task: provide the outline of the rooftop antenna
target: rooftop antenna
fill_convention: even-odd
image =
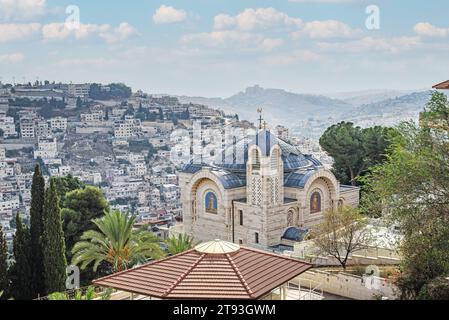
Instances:
[[[262,108],[258,108],[257,111],[259,114],[259,129],[262,130],[263,126],[263,120],[262,116],[263,110]]]

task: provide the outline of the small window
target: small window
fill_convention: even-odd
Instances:
[[[239,241],[239,245],[243,245],[243,240],[240,239]]]
[[[240,226],[243,226],[244,224],[243,215],[243,211],[241,210],[239,210],[239,218]]]
[[[259,233],[255,233],[255,243],[258,244],[259,244]]]

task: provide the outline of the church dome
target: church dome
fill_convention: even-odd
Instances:
[[[255,145],[259,146],[264,156],[269,156],[271,150],[275,145],[279,146],[282,152],[282,158],[284,166],[284,170],[286,173],[301,169],[313,168],[323,166],[320,162],[312,156],[302,154],[298,148],[283,140],[277,137],[268,130],[261,130],[256,136],[248,139],[242,139],[227,148],[215,158],[214,165],[235,173],[242,172],[240,173],[246,172],[246,166],[248,159],[248,150],[250,146]]]

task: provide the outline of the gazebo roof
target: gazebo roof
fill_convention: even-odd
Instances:
[[[432,87],[435,89],[449,89],[449,80],[448,80],[446,81],[445,81],[434,86]]]
[[[303,273],[312,267],[310,264],[280,255],[250,248],[246,248],[227,242],[217,240],[201,245],[190,251],[115,274],[94,281],[95,285],[111,288],[137,294],[164,299],[259,299],[273,290]]]

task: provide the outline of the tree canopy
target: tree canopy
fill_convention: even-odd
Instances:
[[[403,298],[413,299],[417,298],[422,290],[435,279],[444,276],[449,276],[449,240],[449,137],[448,132],[440,126],[435,127],[429,126],[424,122],[422,128],[413,123],[403,123],[399,129],[400,135],[395,140],[389,156],[386,162],[374,168],[368,176],[364,178],[368,197],[364,198],[364,205],[368,210],[387,217],[391,219],[400,226],[404,234],[404,239],[400,247],[403,258],[401,265],[401,274],[397,284],[401,290]],[[421,118],[425,120],[428,116],[427,112],[433,113],[437,109],[442,115],[441,120],[446,122],[444,114],[449,111],[449,107],[439,93],[435,93]]]
[[[350,122],[341,122],[328,128],[322,136],[320,140],[320,146],[334,159],[333,172],[342,184],[350,184],[354,186],[359,184],[358,178],[369,170],[369,168],[384,161],[393,137],[397,134],[395,129],[377,126],[365,129],[355,126]]]
[[[95,272],[102,262],[107,262],[116,273],[127,269],[138,263],[143,263],[149,258],[156,259],[161,258],[163,254],[157,239],[151,232],[144,230],[132,230],[135,222],[135,217],[131,217],[127,214],[117,211],[106,214],[103,218],[92,220],[97,228],[93,230],[86,231],[81,238],[81,241],[76,244],[72,250],[73,256],[72,264],[80,265],[82,269],[86,269],[86,267],[92,265]]]

